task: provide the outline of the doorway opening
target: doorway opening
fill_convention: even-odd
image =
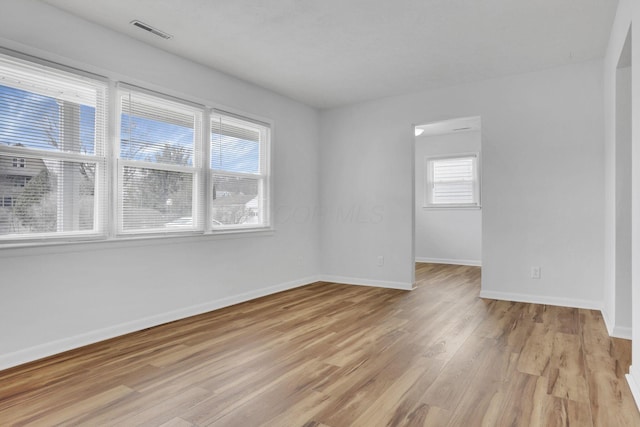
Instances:
[[[414,227],[413,236],[414,262],[419,263],[446,264],[481,266],[482,254],[482,194],[481,117],[466,117],[429,123],[415,126],[414,167]]]

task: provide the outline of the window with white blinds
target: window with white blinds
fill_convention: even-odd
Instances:
[[[268,168],[270,127],[266,124],[217,112],[211,115],[210,159],[212,196],[210,208],[210,221],[213,229],[254,228],[266,227],[270,226],[269,209],[269,172]]]
[[[425,207],[476,207],[480,205],[477,153],[466,155],[447,157],[425,157],[426,166],[425,183]]]
[[[107,165],[105,153],[107,97],[107,86],[105,82],[54,69],[0,54],[0,241],[78,236],[104,236],[106,228],[106,179]]]
[[[0,244],[46,243],[52,239],[67,241],[141,236],[200,235],[221,232],[263,230],[270,227],[270,146],[271,128],[269,124],[99,77],[14,57],[0,52]]]
[[[202,148],[201,143],[202,109],[174,101],[132,90],[123,89],[119,91],[120,107],[120,127],[118,170],[118,201],[119,233],[170,233],[203,230],[202,196],[204,192],[202,182]]]

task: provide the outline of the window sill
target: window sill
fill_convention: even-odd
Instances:
[[[221,240],[273,236],[276,230],[271,226],[270,228],[220,231],[205,234],[183,233],[172,235],[141,235],[123,236],[115,238],[98,238],[79,240],[52,239],[43,241],[0,243],[0,258],[21,256],[28,252],[29,255],[36,255],[52,253],[64,253],[81,252],[89,250],[97,250],[152,246],[191,243],[201,243],[210,241]]]
[[[432,210],[436,211],[443,210],[480,210],[482,209],[481,205],[462,205],[464,206],[456,205],[442,205],[440,206],[422,206],[423,211],[424,210]]]

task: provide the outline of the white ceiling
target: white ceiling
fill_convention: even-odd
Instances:
[[[48,3],[167,51],[190,59],[320,108],[332,107],[387,96],[541,69],[603,57],[618,0],[179,0],[43,0]],[[174,36],[169,40],[161,39],[131,25],[135,18]]]

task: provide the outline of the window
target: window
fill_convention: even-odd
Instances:
[[[268,197],[269,193],[268,170],[268,162],[270,129],[267,125],[232,116],[220,114],[211,114],[211,151],[210,166],[212,170],[211,180],[212,196],[210,219],[213,229],[226,229],[256,227],[265,227],[269,225]]]
[[[202,167],[201,131],[202,127],[202,109],[130,90],[122,90],[120,95],[119,182],[118,188],[119,208],[119,233],[162,232],[166,233],[202,230],[202,198],[200,194]]]
[[[0,190],[3,194],[3,208],[11,207],[0,212],[0,238],[36,238],[81,235],[102,235],[104,231],[104,207],[106,158],[104,152],[107,84],[0,55]]]
[[[3,175],[4,180],[6,185],[12,185],[15,187],[25,187],[31,179],[32,178],[31,176],[15,175]]]
[[[425,183],[425,207],[480,207],[478,168],[478,154],[465,155],[444,157],[425,157],[426,166]]]
[[[117,82],[111,85],[103,78],[84,76],[0,54],[0,221],[0,244],[21,241],[108,239],[145,235],[206,234],[220,232],[260,230],[270,227],[270,146],[271,128],[269,124]]]

